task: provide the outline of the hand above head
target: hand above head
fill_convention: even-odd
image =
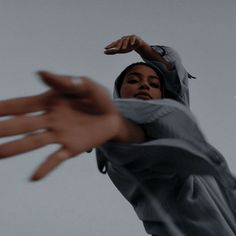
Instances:
[[[132,51],[137,49],[145,44],[146,44],[141,38],[135,35],[127,35],[129,36],[124,36],[121,38],[111,43],[105,47],[105,49],[104,53],[108,55],[111,55],[123,53],[128,53]]]
[[[171,70],[173,69],[173,65],[163,58],[163,56],[153,49],[151,45],[150,45],[145,41],[139,37],[135,35],[127,35],[129,36],[124,36],[106,46],[104,52],[107,55],[111,55],[128,53],[132,51],[134,51],[140,55],[141,57],[149,60],[153,60],[161,63],[166,66],[167,70]]]

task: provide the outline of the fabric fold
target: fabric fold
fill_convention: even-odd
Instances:
[[[116,99],[115,103],[119,111],[123,116],[140,125],[146,133],[148,140],[140,144],[125,144],[109,142],[98,148],[100,152],[108,162],[108,174],[112,181],[122,194],[132,205],[148,233],[154,235],[172,235],[179,236],[186,235],[197,236],[201,235],[208,236],[236,235],[236,180],[230,171],[224,158],[219,151],[208,143],[200,129],[194,116],[189,109],[177,102],[167,99],[147,101],[132,99]]]

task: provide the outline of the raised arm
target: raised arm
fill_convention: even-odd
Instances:
[[[1,159],[34,150],[47,145],[55,143],[60,144],[60,148],[56,152],[51,154],[41,166],[36,170],[31,180],[37,180],[42,178],[66,160],[76,156],[89,149],[101,145],[108,141],[112,141],[128,143],[136,143],[144,141],[145,137],[141,128],[130,121],[121,116],[104,88],[100,85],[85,77],[75,77],[58,75],[46,72],[39,72],[41,79],[52,89],[45,93],[35,96],[13,99],[0,102],[0,116],[14,116],[10,119],[6,120],[0,122],[0,137],[6,137],[21,134],[26,135],[19,139],[5,143],[0,145],[0,157]],[[32,111],[37,113],[32,115]]]
[[[154,45],[150,45],[139,37],[135,35],[128,35],[130,36],[125,36],[111,43],[105,47],[104,53],[108,55],[127,53],[134,51],[138,53],[142,58],[146,62],[162,70],[165,78],[165,90],[166,98],[170,98],[180,102],[185,105],[189,106],[189,97],[188,78],[196,78],[189,74],[183,65],[180,57],[177,51],[170,47],[166,46]]]
[[[161,53],[156,50],[153,49],[152,46],[139,37],[135,35],[129,35],[121,38],[111,43],[105,47],[105,49],[104,53],[108,55],[112,55],[122,53],[127,53],[133,51],[137,52],[142,58],[147,58],[145,59],[157,61],[162,63],[166,66],[168,70],[172,70],[173,69],[173,65],[166,60]]]

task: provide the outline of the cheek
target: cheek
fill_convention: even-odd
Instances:
[[[161,99],[162,97],[162,95],[161,90],[152,90],[150,94],[153,98],[154,99]]]
[[[131,85],[125,84],[127,85],[122,85],[121,89],[120,90],[120,96],[123,98],[127,98],[134,97],[132,96],[136,93],[135,92],[137,89],[135,85]]]

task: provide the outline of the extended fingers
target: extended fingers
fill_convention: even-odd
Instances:
[[[64,95],[69,95],[68,98],[71,96],[78,99],[76,104],[86,104],[93,105],[95,110],[93,111],[96,112],[96,108],[101,111],[105,111],[112,106],[112,102],[105,88],[92,80],[85,77],[77,77],[61,75],[56,74],[48,72],[40,72],[40,75],[44,82]],[[86,108],[90,109],[90,107]]]
[[[2,121],[0,123],[0,137],[4,137],[14,135],[22,134],[34,131],[40,129],[46,129],[47,127],[47,120],[45,115],[43,114],[44,115],[32,116],[21,116],[15,117],[11,119]]]
[[[88,91],[87,90],[87,85],[89,79],[83,76],[78,77],[66,75],[61,75],[53,73],[46,71],[39,71],[38,74],[43,81],[45,83],[52,88],[63,94],[75,94],[79,97],[83,97]]]
[[[130,37],[124,37],[122,40],[122,45],[120,49],[125,50],[126,50],[130,43]]]
[[[123,36],[119,41],[118,39],[119,44],[118,45],[120,46],[116,48],[119,50],[120,52],[120,50],[124,50],[129,49],[127,48],[131,46],[131,40],[133,36],[134,35],[130,35],[126,36]]]
[[[114,42],[113,42],[107,46],[106,45],[104,53],[108,55],[112,55],[115,54],[121,50],[123,42],[123,39],[120,39],[118,40]]]
[[[126,48],[132,46],[134,46],[136,41],[138,37],[135,35],[127,35],[129,36],[125,36],[121,38],[123,40],[123,44],[122,48]]]
[[[71,158],[71,156],[69,152],[66,149],[62,148],[58,151],[57,151],[51,155],[40,165],[31,178],[32,181],[36,181],[41,179],[46,176],[46,175],[52,171],[66,160],[70,158]]]
[[[0,116],[5,116],[21,114],[27,113],[40,111],[45,109],[46,104],[46,100],[52,93],[52,91],[50,91],[39,95],[33,96],[24,97],[11,99],[0,101]]]
[[[16,155],[30,151],[34,150],[49,144],[53,143],[57,142],[56,141],[53,135],[49,132],[44,132],[40,133],[34,133],[20,139],[5,143],[0,145],[0,159],[2,159]]]
[[[124,36],[118,40],[114,42],[113,42],[105,47],[105,49],[104,53],[110,55],[112,55],[118,53],[125,53],[130,51],[134,49],[133,48],[137,40],[137,36],[135,35],[127,35],[129,36]]]
[[[115,41],[111,43],[106,46],[105,49],[107,49],[115,47],[117,43],[117,41]]]
[[[131,35],[130,38],[130,45],[133,46],[134,46],[138,39],[139,38],[135,35]]]

